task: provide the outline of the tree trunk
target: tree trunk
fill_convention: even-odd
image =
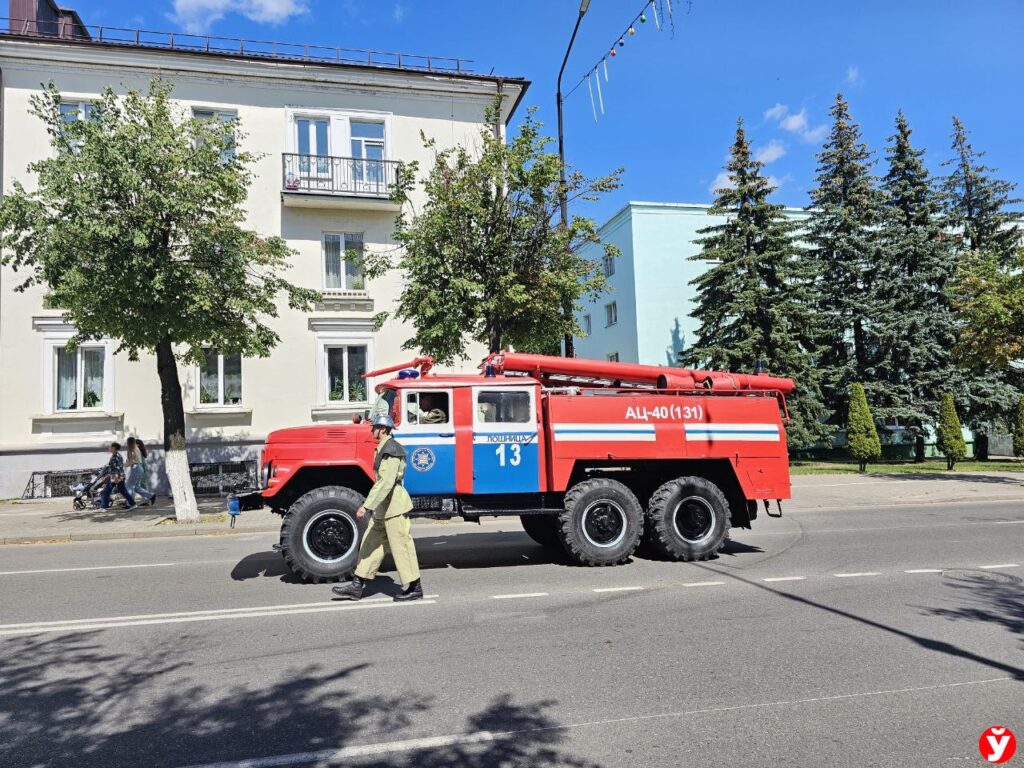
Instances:
[[[487,323],[488,329],[488,336],[489,352],[494,353],[502,352],[501,346],[502,342],[502,330],[500,322],[492,317]]]
[[[925,442],[923,434],[917,433],[915,440],[915,463],[925,463]]]
[[[974,457],[976,461],[989,461],[989,437],[987,433],[978,433],[975,435],[974,446]]]
[[[951,457],[947,457],[947,470],[952,471],[954,467],[955,461],[956,460]]]
[[[863,460],[859,462],[859,472],[863,473],[867,470],[866,469],[867,462]]]
[[[161,402],[163,411],[165,463],[175,509],[176,518],[180,521],[198,521],[199,515],[190,474],[186,449],[184,412],[181,389],[176,362],[170,337],[166,335],[157,346],[157,358],[158,372],[161,384]]]

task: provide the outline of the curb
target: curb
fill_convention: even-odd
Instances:
[[[221,536],[260,533],[278,532],[281,526],[226,529],[212,531],[194,529],[154,531],[66,534],[0,538],[0,545],[35,544],[51,544],[87,541],[99,541],[194,536]]]

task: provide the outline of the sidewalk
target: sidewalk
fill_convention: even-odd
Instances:
[[[224,496],[199,498],[201,519],[199,523],[179,524],[174,519],[173,507],[169,499],[162,497],[155,506],[141,506],[129,511],[121,509],[73,511],[70,498],[34,501],[0,502],[0,544],[39,543],[199,535],[223,535],[280,531],[281,518],[265,509],[243,512],[238,518],[234,529],[230,528]],[[935,504],[941,514],[941,504],[969,501],[1020,501],[1024,510],[1024,473],[951,473],[941,472],[916,475],[818,475],[798,476],[793,479],[793,500],[783,503],[784,512],[842,507],[857,508],[906,504]]]

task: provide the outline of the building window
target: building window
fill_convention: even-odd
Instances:
[[[326,359],[327,389],[327,400],[331,403],[368,403],[367,383],[363,376],[367,370],[367,346],[342,346],[328,345],[324,347]]]
[[[324,233],[324,266],[325,270],[324,283],[325,290],[366,290],[362,267],[362,260],[364,252],[364,242],[362,233]]]
[[[585,336],[590,336],[592,333],[592,316],[589,314],[584,314],[582,320],[582,325]]]
[[[194,118],[201,121],[219,122],[223,124],[225,133],[228,137],[227,145],[222,153],[222,162],[226,162],[234,157],[235,153],[234,138],[234,125],[237,120],[237,112],[200,108],[194,108],[193,113]]]
[[[73,351],[63,347],[56,347],[55,352],[56,382],[54,406],[56,411],[70,411],[88,409],[101,409],[104,404],[105,360],[105,351],[104,347],[88,346],[80,346]]]
[[[199,367],[199,404],[203,406],[225,406],[240,405],[242,398],[241,356],[237,354],[221,355],[210,349],[204,349],[205,363]]]
[[[80,120],[87,120],[93,117],[95,113],[95,108],[89,101],[66,101],[61,103],[59,109],[62,121],[66,125],[73,123]],[[82,140],[74,140],[70,142],[72,151],[76,152],[82,145]]]
[[[384,161],[384,123],[377,121],[358,120],[352,119],[350,123],[351,150],[354,161],[354,180],[380,184],[384,178],[383,159]]]
[[[614,352],[607,354],[607,360],[610,362],[619,362],[619,352]]]
[[[615,301],[605,305],[606,315],[606,326],[611,326],[617,324],[617,304]]]
[[[605,276],[611,276],[615,274],[615,261],[613,256],[609,255],[605,255],[603,258],[603,267]]]

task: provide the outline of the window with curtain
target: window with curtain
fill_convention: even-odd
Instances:
[[[224,406],[239,405],[242,401],[241,355],[235,354],[223,355],[207,348],[204,352],[206,358],[205,363],[199,366],[199,405],[216,406]]]
[[[104,407],[105,351],[103,347],[81,346],[73,351],[61,346],[55,350],[56,385],[54,406],[56,411],[69,411],[87,409],[98,409]]]
[[[361,262],[364,251],[364,242],[362,233],[325,233],[324,238],[324,254],[325,276],[324,285],[326,290],[365,290],[365,283]]]
[[[367,382],[363,377],[367,370],[367,346],[351,345],[340,346],[330,345],[325,347],[327,380],[327,400],[332,403],[339,402],[364,403],[368,402]]]

